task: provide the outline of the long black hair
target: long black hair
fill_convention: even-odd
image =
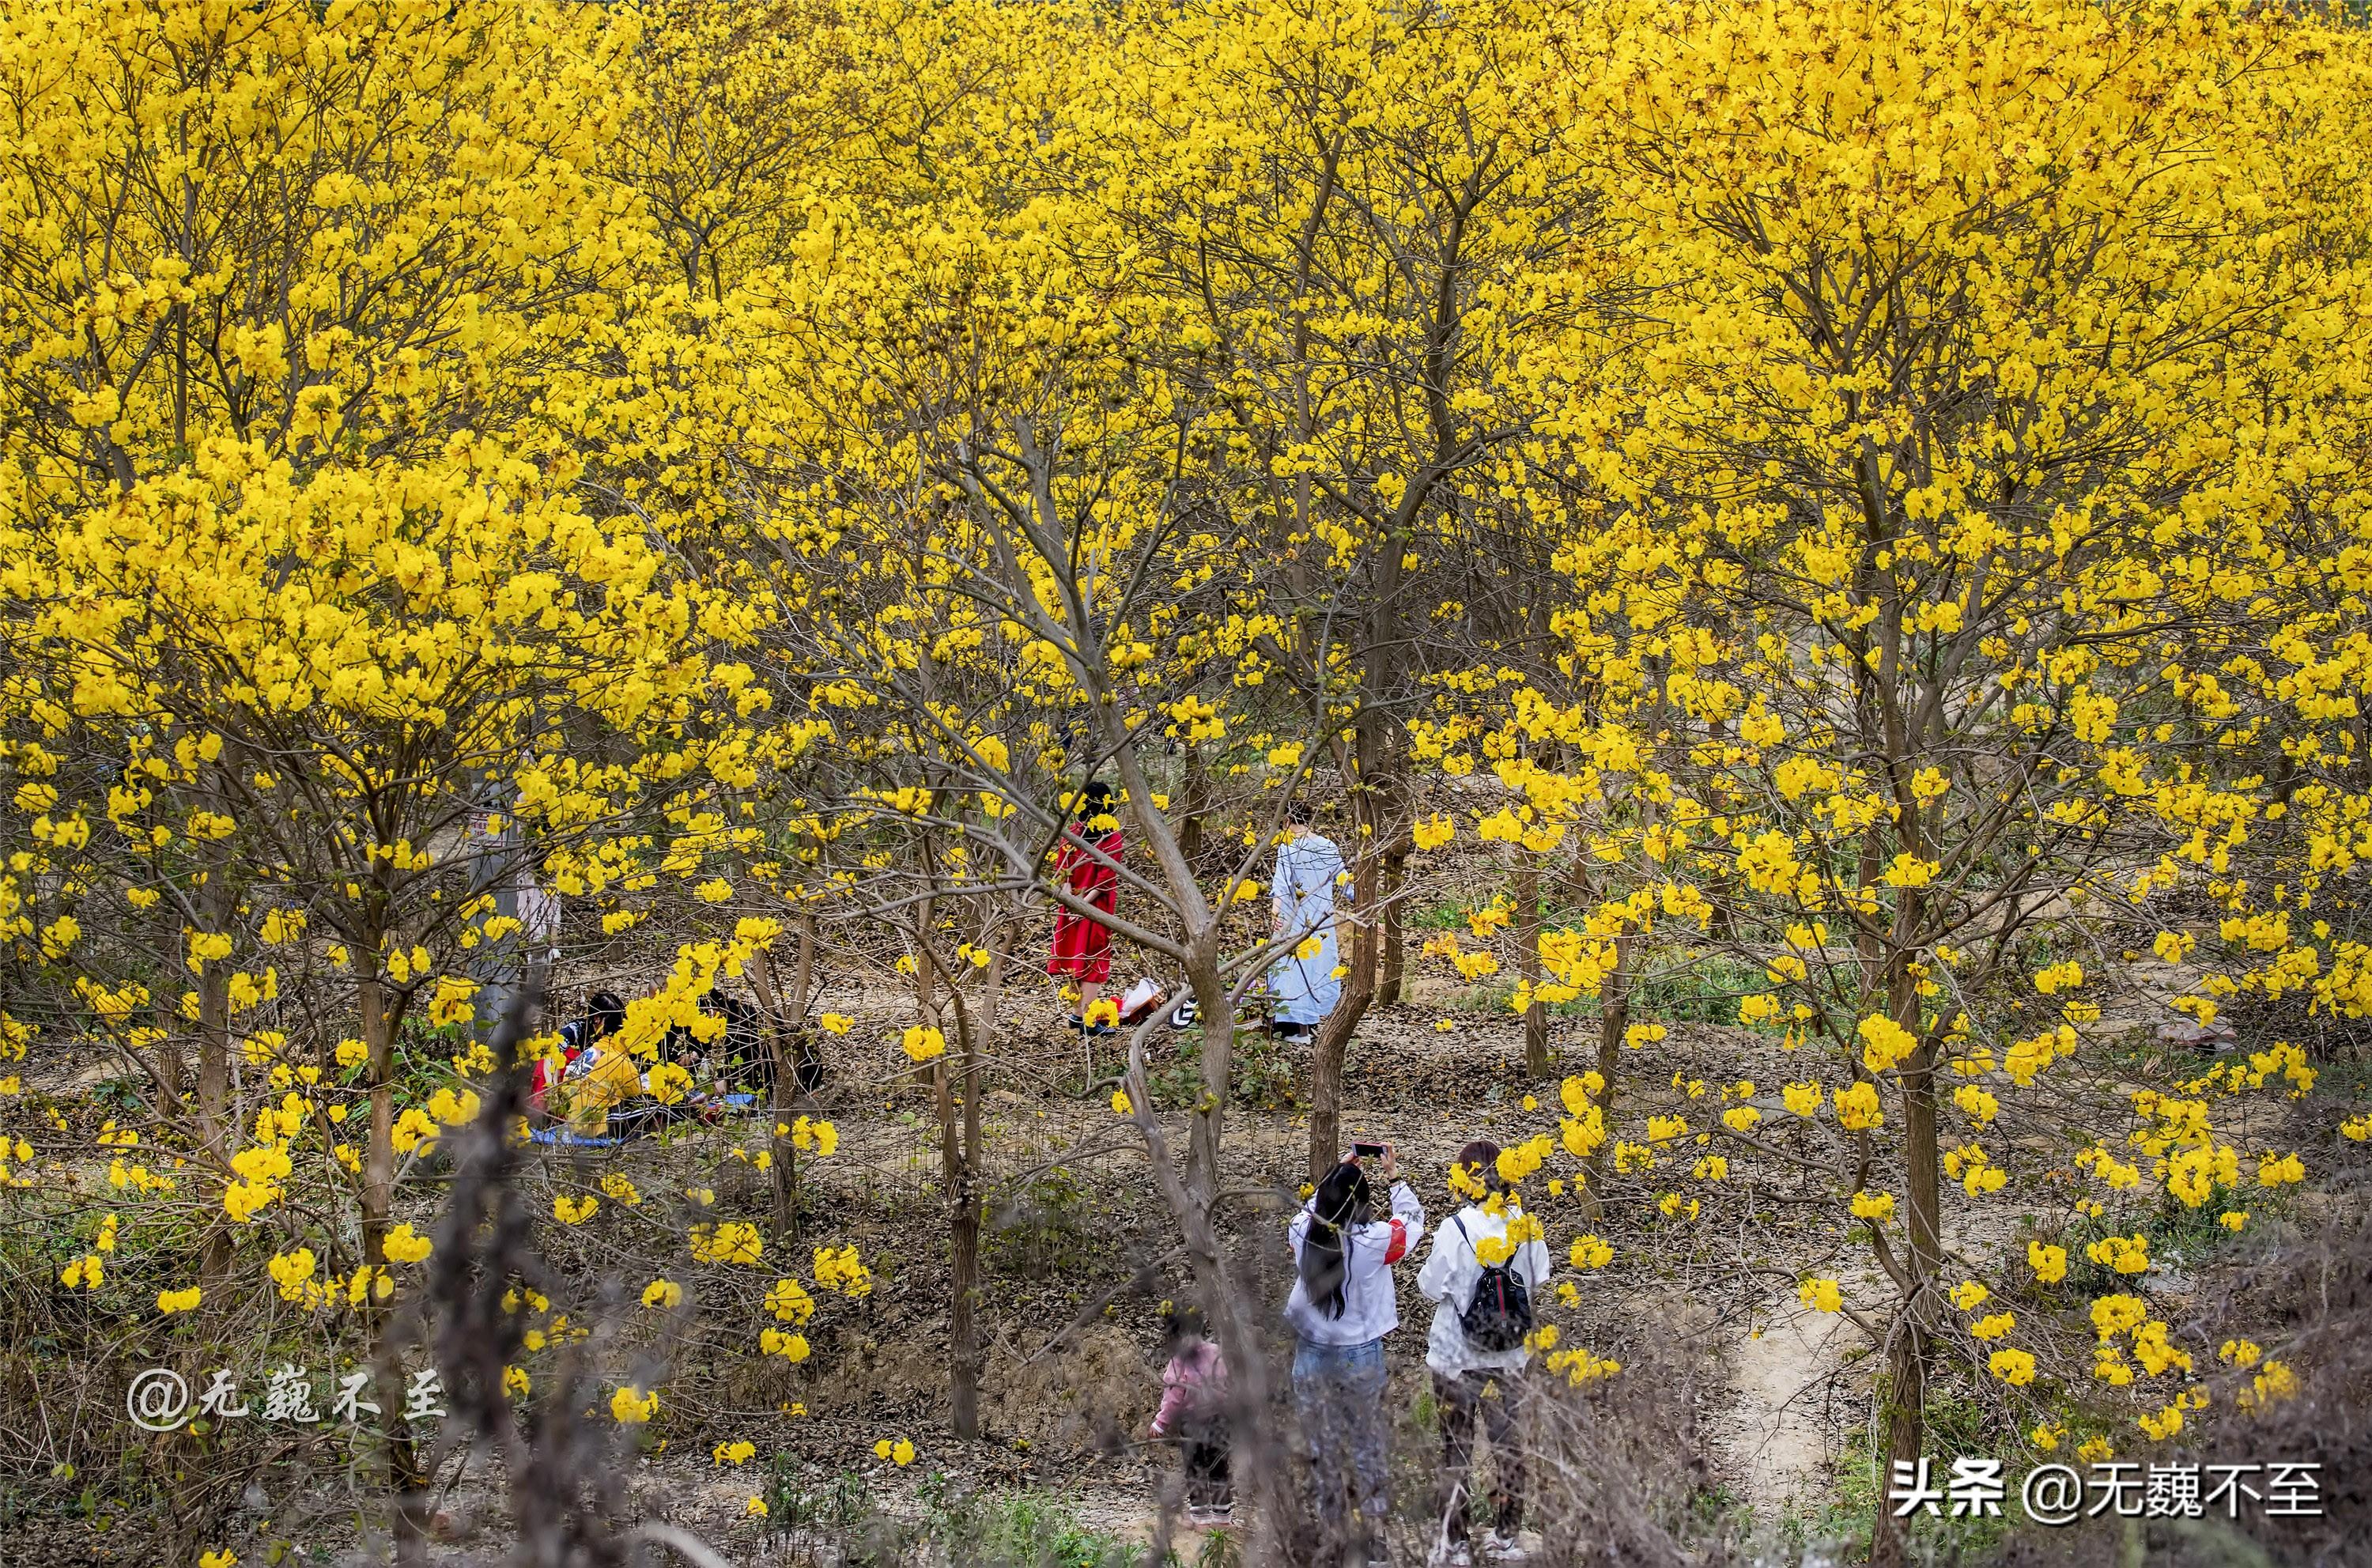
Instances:
[[[1368,1220],[1371,1210],[1371,1190],[1364,1170],[1355,1162],[1346,1161],[1332,1168],[1318,1184],[1299,1260],[1300,1277],[1308,1299],[1331,1318],[1340,1319],[1345,1309],[1345,1290],[1352,1242],[1348,1232]]]
[[[1111,812],[1112,790],[1109,784],[1099,779],[1091,779],[1081,786],[1076,801],[1073,814],[1075,823],[1083,829],[1096,819]]]

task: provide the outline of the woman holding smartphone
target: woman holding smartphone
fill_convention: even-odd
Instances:
[[[1339,1557],[1355,1545],[1364,1551],[1353,1561],[1385,1563],[1387,1494],[1384,1337],[1399,1326],[1391,1268],[1412,1253],[1424,1234],[1425,1214],[1414,1192],[1397,1178],[1396,1161],[1389,1144],[1360,1144],[1322,1178],[1289,1231],[1297,1275],[1285,1312],[1298,1339],[1291,1372],[1296,1410],[1313,1453],[1315,1489],[1326,1551]],[[1374,1214],[1367,1163],[1389,1186],[1390,1218],[1378,1220]]]

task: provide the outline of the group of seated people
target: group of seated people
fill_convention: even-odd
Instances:
[[[615,992],[602,990],[589,996],[585,1013],[559,1030],[557,1052],[535,1061],[529,1096],[530,1121],[548,1127],[558,1124],[576,1138],[620,1139],[642,1136],[682,1120],[713,1120],[731,1109],[771,1101],[775,1063],[757,1009],[743,999],[719,992],[702,999],[702,1012],[723,1021],[722,1032],[675,1026],[662,1038],[655,1053],[638,1058],[619,1042],[628,1016],[625,1004]],[[797,1074],[802,1088],[813,1086],[804,1056]]]

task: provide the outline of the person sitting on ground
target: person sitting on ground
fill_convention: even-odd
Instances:
[[[1498,1168],[1499,1145],[1479,1139],[1461,1147],[1448,1172],[1450,1188],[1465,1203],[1434,1236],[1432,1249],[1417,1278],[1419,1295],[1436,1304],[1426,1353],[1442,1440],[1436,1505],[1437,1529],[1431,1557],[1435,1568],[1467,1568],[1472,1560],[1469,1538],[1469,1486],[1477,1422],[1486,1430],[1494,1455],[1493,1529],[1483,1546],[1487,1560],[1504,1562],[1523,1559],[1516,1538],[1521,1523],[1526,1479],[1523,1448],[1517,1433],[1530,1353],[1525,1339],[1534,1322],[1534,1305],[1553,1266],[1537,1224],[1525,1216]]]
[[[695,1080],[714,1079],[720,1093],[751,1081],[754,1074],[771,1071],[771,1060],[763,1044],[757,1008],[729,993],[713,989],[697,1000],[697,1010],[708,1022],[699,1027],[680,1024],[670,1027],[661,1042],[658,1060],[679,1065]]]
[[[771,1103],[774,1064],[757,1006],[730,993],[713,990],[700,1000],[700,1011],[709,1018],[722,1018],[724,1028],[703,1043],[689,1029],[671,1030],[669,1043],[681,1035],[687,1048],[671,1059],[691,1074],[696,1086],[685,1091],[685,1098],[662,1108],[659,1122],[694,1118],[711,1122],[734,1112],[738,1107]]]
[[[1185,1469],[1190,1524],[1204,1527],[1221,1527],[1231,1521],[1230,1438],[1227,1370],[1219,1346],[1205,1336],[1202,1315],[1190,1307],[1170,1310],[1165,1320],[1165,1347],[1169,1358],[1162,1376],[1164,1396],[1150,1426],[1153,1438],[1177,1442]]]
[[[547,1113],[551,1091],[585,1051],[612,1035],[624,1025],[625,1005],[616,993],[603,989],[589,996],[586,1015],[564,1026],[558,1035],[560,1052],[557,1059],[539,1056],[534,1064],[529,1095],[530,1113],[540,1118]]]
[[[619,1134],[620,1108],[645,1092],[646,1083],[627,1051],[614,1043],[589,1045],[570,1063],[557,1088],[556,1100],[564,1107],[568,1130],[577,1137],[597,1138]]]
[[[1106,915],[1115,911],[1123,841],[1108,784],[1093,780],[1079,790],[1072,824],[1064,830],[1051,873],[1073,895]],[[1077,982],[1080,1007],[1070,1026],[1093,1036],[1113,1033],[1113,1025],[1092,1016],[1101,990],[1110,976],[1110,928],[1087,913],[1064,904],[1057,909],[1046,973]]]
[[[620,1103],[610,1111],[610,1132],[614,1136],[646,1136],[680,1121],[715,1121],[733,1109],[738,1060],[750,1053],[758,1021],[755,1009],[728,993],[713,990],[697,999],[698,1022],[672,1025],[662,1037],[655,1055],[645,1063],[641,1080],[644,1098]]]

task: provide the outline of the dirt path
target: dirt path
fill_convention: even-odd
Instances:
[[[1824,1494],[1830,1437],[1824,1427],[1822,1386],[1834,1375],[1851,1341],[1851,1327],[1842,1316],[1808,1311],[1784,1300],[1756,1327],[1738,1335],[1728,1353],[1733,1400],[1720,1445],[1727,1452],[1727,1469],[1760,1519],[1773,1521],[1789,1513],[1816,1508]]]

